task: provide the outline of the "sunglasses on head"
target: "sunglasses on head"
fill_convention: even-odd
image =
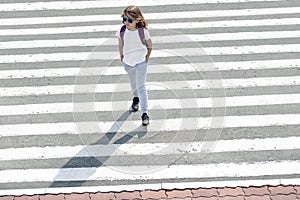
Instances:
[[[134,20],[130,18],[124,17],[123,18],[123,22],[129,21],[127,22],[132,23],[133,23]]]

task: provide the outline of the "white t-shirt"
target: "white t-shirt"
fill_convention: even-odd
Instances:
[[[126,28],[123,39],[124,39],[123,52],[123,62],[126,64],[130,66],[134,66],[144,61],[145,61],[145,57],[147,54],[147,47],[143,44],[142,44],[138,31],[138,29],[134,30],[130,30]],[[150,35],[148,29],[144,29],[145,40],[146,40],[150,39]],[[120,39],[120,29],[119,29],[116,34]]]

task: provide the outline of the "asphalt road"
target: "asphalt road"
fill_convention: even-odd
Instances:
[[[200,186],[227,186],[277,184],[283,183],[292,184],[300,181],[300,42],[300,3],[295,0],[259,0],[161,1],[136,1],[132,2],[114,1],[64,1],[0,0],[0,195],[69,191],[118,190],[138,186],[149,189]],[[140,113],[130,113],[128,109],[132,99],[127,77],[118,58],[116,32],[121,25],[121,11],[129,4],[139,5],[149,23],[149,30],[153,43],[153,52],[148,68],[147,84],[149,101],[150,126],[141,127]]]

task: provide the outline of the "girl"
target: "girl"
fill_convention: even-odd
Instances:
[[[133,101],[131,108],[132,111],[135,112],[139,109],[139,102],[141,106],[142,120],[142,125],[147,126],[149,123],[149,117],[147,113],[148,102],[148,98],[146,89],[145,84],[146,80],[147,66],[151,52],[152,48],[152,43],[149,32],[147,29],[147,23],[144,18],[140,10],[137,6],[130,6],[125,8],[122,15],[124,25],[121,28],[117,33],[117,35],[119,38],[119,47],[120,57],[123,64],[126,72],[128,73],[132,91],[134,96]]]

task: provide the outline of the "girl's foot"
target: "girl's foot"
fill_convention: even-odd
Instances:
[[[142,124],[143,126],[147,126],[149,123],[149,115],[148,117],[147,113],[143,113],[141,117],[142,119]]]
[[[139,107],[139,97],[134,97],[133,100],[133,102],[131,106],[131,110],[134,112],[138,111]]]

